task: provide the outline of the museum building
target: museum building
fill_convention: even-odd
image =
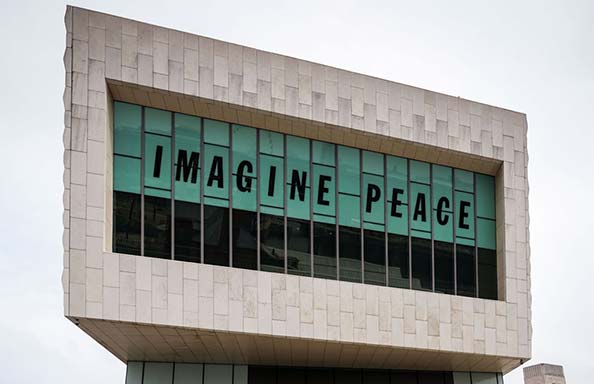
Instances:
[[[274,383],[501,384],[505,374],[531,358],[531,332],[526,118],[524,114],[344,70],[71,6],[66,10],[64,169],[64,315],[127,365],[126,384]]]

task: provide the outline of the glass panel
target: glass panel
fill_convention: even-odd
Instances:
[[[479,217],[492,219],[496,219],[495,196],[495,181],[494,177],[480,174],[475,174],[476,178],[477,211],[477,216]]]
[[[363,173],[374,174],[380,176],[384,176],[384,167],[383,160],[384,156],[380,153],[367,151],[362,151],[363,157]]]
[[[216,144],[216,145],[228,147],[229,145],[229,124],[224,122],[206,119],[204,119],[204,137],[205,143]]]
[[[218,207],[205,205],[204,208],[204,262],[209,264],[229,266],[229,213],[228,208]]]
[[[458,191],[464,191],[469,193],[473,193],[473,173],[465,170],[456,169],[454,170],[455,188]]]
[[[205,168],[204,172],[205,182],[204,190],[205,200],[205,204],[215,205],[223,207],[228,207],[229,191],[228,186],[229,182],[228,178],[229,162],[229,149],[225,147],[215,146],[216,145],[205,144]]]
[[[260,228],[261,232],[260,241],[261,241],[260,258],[261,270],[266,271],[284,273],[285,269],[284,244],[284,218],[281,216],[272,215],[261,213],[260,218]]]
[[[319,369],[311,368],[307,370],[307,384],[334,384],[333,373],[331,369]]]
[[[140,158],[141,156],[141,126],[142,122],[140,106],[119,102],[114,102],[114,154],[120,154]]]
[[[114,190],[117,191],[128,192],[140,194],[141,184],[141,159],[115,155],[114,158]]]
[[[233,365],[217,364],[204,364],[204,384],[228,384],[232,383],[233,375]]]
[[[234,365],[233,368],[233,384],[247,384],[248,382],[248,366],[244,365]]]
[[[260,175],[261,179],[260,198],[261,211],[265,212],[268,207],[273,211],[268,213],[276,213],[280,215],[284,215],[284,197],[283,188],[284,162],[283,158],[276,157],[260,154],[260,164],[261,170]]]
[[[259,130],[260,140],[260,153],[272,155],[280,157],[284,157],[284,138],[282,134],[274,132],[262,130]]]
[[[479,293],[479,297],[483,298],[497,300],[497,258],[496,251],[490,249],[478,248],[478,253]]]
[[[444,382],[443,377],[443,373],[441,372],[419,372],[418,375],[418,384],[443,384]]]
[[[257,132],[255,129],[233,124],[232,129],[233,165],[233,207],[235,208],[256,212],[257,199],[256,190],[257,182],[256,178],[257,172],[256,149],[257,151]]]
[[[408,236],[408,201],[407,160],[405,159],[392,156],[387,156],[386,160],[387,188],[388,188],[386,197],[387,201],[388,217],[388,232]]]
[[[157,197],[145,196],[144,217],[144,256],[163,258],[171,258],[171,200]]]
[[[471,380],[470,379],[470,373],[468,372],[453,372],[453,378],[454,384],[472,384]]]
[[[234,209],[233,212],[233,267],[257,270],[257,212],[251,212]]]
[[[389,372],[372,371],[366,370],[364,371],[363,372],[363,384],[390,384],[390,376]]]
[[[141,247],[141,195],[115,191],[114,194],[114,226],[114,235],[113,248],[114,252],[127,254],[140,255]]]
[[[411,229],[428,233],[430,238],[431,228],[430,194],[430,186],[421,184],[411,183],[410,187],[411,189],[411,208],[410,212],[411,218]]]
[[[497,378],[495,373],[490,373],[472,372],[471,374],[472,380],[472,384],[497,384]]]
[[[364,230],[364,283],[369,284],[382,285],[386,286],[386,266],[385,243],[385,236],[384,232],[373,231],[369,230]]]
[[[388,285],[392,287],[409,288],[409,257],[408,236],[404,236],[392,234],[388,234]]]
[[[335,165],[335,145],[329,143],[317,141],[312,141],[312,160],[314,163],[326,165],[334,167]]]
[[[279,383],[286,384],[305,384],[306,382],[305,370],[297,368],[278,368],[277,373],[277,378],[276,383],[281,384]]]
[[[180,114],[175,114],[175,196],[176,200],[180,200],[197,203],[200,202],[200,143],[201,119],[196,117]]]
[[[336,211],[335,200],[336,202],[335,177],[335,168],[333,167],[314,164],[313,167],[313,203],[314,213],[317,214],[328,216],[328,220],[334,222]]]
[[[415,182],[425,184],[430,184],[430,167],[428,163],[421,162],[412,160],[410,160],[410,178],[411,182]]]
[[[459,295],[475,297],[476,293],[475,266],[475,250],[474,246],[466,246],[468,245],[457,244],[456,249],[457,287],[457,294]]]
[[[384,194],[384,180],[383,176],[379,176],[367,174],[363,174],[363,182],[364,190],[363,189],[364,198],[363,196],[364,228],[370,229],[374,229],[383,231],[384,217],[385,213]]]
[[[310,276],[311,274],[310,236],[310,220],[305,220],[293,219],[287,218],[287,265],[288,273],[306,276]]]
[[[203,364],[197,364],[175,363],[174,370],[174,379],[173,384],[202,384],[203,372]]]
[[[145,107],[145,132],[149,132],[158,134],[162,135],[171,136],[172,117],[171,113],[163,110]]]
[[[143,366],[143,362],[128,362],[127,364],[125,384],[142,384]]]
[[[335,383],[346,384],[362,384],[361,370],[355,370],[341,369],[339,370],[335,370]]]
[[[338,146],[338,179],[339,197],[338,208],[340,225],[348,226],[356,228],[359,228],[361,224],[360,219],[360,168],[359,150],[347,147]]]
[[[144,367],[143,384],[156,384],[171,383],[173,379],[173,363],[158,363],[146,362]]]
[[[200,205],[181,201],[175,201],[175,259],[185,261],[200,262],[201,256],[200,241],[201,243],[200,228]]]
[[[431,245],[431,240],[417,237],[411,237],[412,245],[411,243],[412,251],[412,285],[413,289],[426,290],[432,290],[432,268]]]
[[[145,181],[145,187],[149,187],[171,191],[171,138],[150,134],[146,134],[145,137]]]
[[[306,220],[310,219],[310,177],[309,173],[310,161],[310,142],[306,139],[290,136],[286,136],[287,155],[286,159],[287,175],[287,216]]]
[[[417,376],[416,372],[395,372],[391,374],[391,384],[418,384],[417,380]]]
[[[248,371],[248,384],[276,384],[276,368],[272,367],[253,366],[249,366]]]
[[[314,277],[333,279],[337,279],[337,268],[336,239],[336,226],[332,224],[318,223],[314,223],[314,242],[313,246],[314,260]]]
[[[435,271],[435,291],[450,294],[454,294],[454,245],[451,243],[438,241],[434,241]]]
[[[464,192],[457,191],[455,192],[456,214],[457,218],[456,227],[456,237],[463,238],[469,240],[474,244],[475,233],[474,232],[474,198],[472,194]]]
[[[340,260],[339,275],[339,279],[344,281],[361,282],[362,275],[361,266],[361,234],[360,229],[342,226],[339,226],[339,256]]]

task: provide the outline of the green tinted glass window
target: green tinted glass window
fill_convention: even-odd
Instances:
[[[114,158],[114,190],[118,191],[136,193],[140,194],[141,176],[141,161],[140,159],[116,155]]]
[[[474,198],[471,193],[461,192],[457,190],[455,193],[456,227],[456,237],[461,239],[472,240],[472,245],[474,245],[475,232],[474,227]]]
[[[495,211],[495,181],[494,177],[480,174],[476,174],[476,184],[477,216],[482,218],[495,219],[496,212]]]
[[[145,107],[145,132],[148,132],[167,136],[171,136],[172,120],[172,113],[163,110]]]
[[[232,132],[233,162],[233,207],[236,208],[255,212],[257,203],[257,182],[256,178],[257,174],[257,132],[255,129],[238,125],[232,125]]]
[[[229,148],[205,143],[204,148],[205,153],[204,186],[205,203],[211,205],[222,207],[228,207],[229,191],[229,179],[228,175],[229,169]]]
[[[388,224],[388,232],[408,236],[408,163],[406,159],[387,155],[386,160],[387,194]]]
[[[141,154],[141,127],[142,123],[141,110],[140,106],[119,102],[114,102],[114,154],[118,154],[136,157],[140,158]]]
[[[473,174],[468,171],[457,169],[454,170],[455,184],[455,189],[459,191],[463,191],[473,193],[474,187],[473,178]]]
[[[428,163],[421,162],[412,160],[410,160],[410,178],[411,182],[415,182],[419,183],[428,184],[430,183],[430,167]]]
[[[314,213],[329,217],[333,219],[335,217],[336,209],[335,199],[336,189],[335,167],[313,164],[313,193],[314,191],[313,201]]]
[[[214,144],[227,147],[229,146],[229,124],[223,122],[206,119],[204,119],[204,139],[205,143]]]
[[[145,165],[144,174],[145,178],[144,182],[146,187],[171,191],[171,138],[159,135],[149,134],[145,134]]]
[[[310,144],[309,140],[297,137],[287,136],[286,148],[287,154],[286,160],[287,180],[287,215],[290,217],[309,220],[310,216],[310,171],[309,167],[310,163]]]
[[[411,191],[411,207],[410,211],[411,229],[415,230],[415,234],[420,231],[428,233],[430,239],[431,225],[430,196],[430,188],[428,185],[412,183],[410,184]]]
[[[175,199],[183,201],[196,203],[200,202],[200,173],[201,161],[200,157],[201,127],[201,119],[196,117],[182,114],[175,114],[175,141],[174,166],[175,188]]]

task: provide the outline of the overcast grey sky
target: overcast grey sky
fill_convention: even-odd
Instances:
[[[533,314],[533,360],[529,363],[550,362],[564,365],[568,384],[589,383],[594,369],[594,303],[592,285],[594,254],[591,247],[594,224],[593,190],[594,113],[594,1],[439,1],[354,1],[350,0],[328,1],[95,1],[73,1],[79,6],[276,52],[527,113],[528,125]],[[0,126],[3,132],[0,141],[0,215],[0,383],[123,383],[125,366],[63,317],[60,277],[62,269],[62,151],[64,70],[61,62],[66,38],[63,21],[66,2],[48,1],[1,1],[0,6],[0,34],[3,46],[0,61]],[[523,383],[520,369],[504,377],[508,384]]]

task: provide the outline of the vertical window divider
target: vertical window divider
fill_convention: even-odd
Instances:
[[[452,220],[453,234],[453,238],[454,274],[454,295],[458,295],[457,272],[457,241],[457,237],[456,206],[456,187],[455,172],[454,168],[451,169],[452,181]]]
[[[309,170],[310,178],[309,176],[310,184],[310,241],[309,245],[310,255],[310,276],[313,277],[314,275],[314,253],[313,249],[314,243],[314,218],[313,189],[314,184],[313,175],[313,141],[309,138]]]
[[[389,268],[388,263],[388,228],[388,185],[387,181],[388,177],[387,166],[387,155],[383,153],[384,181],[384,240],[385,272],[385,285],[389,287],[388,280],[389,276],[388,269]]]
[[[412,246],[411,223],[411,196],[410,167],[410,159],[406,159],[407,165],[407,212],[408,234],[408,261],[409,277],[409,289],[412,289]]]
[[[144,256],[144,229],[145,213],[144,215],[145,207],[144,178],[145,154],[145,109],[144,105],[141,109],[141,170],[140,174],[141,180],[141,206],[140,231],[141,237],[140,252],[141,256]]]
[[[476,184],[477,182],[476,173],[473,172],[473,209],[474,213],[473,217],[474,223],[474,229],[475,245],[474,249],[475,257],[475,297],[479,297],[480,292],[479,291],[479,276],[478,245],[478,234],[477,219],[478,211],[476,195]]]
[[[256,209],[256,232],[257,230],[256,238],[257,242],[256,247],[257,270],[261,270],[261,237],[260,233],[261,227],[260,221],[261,221],[260,197],[261,191],[261,182],[260,159],[260,129],[256,129],[256,194],[256,202],[257,200]]]
[[[229,149],[228,147],[229,154],[229,158],[228,171],[229,175],[228,196],[229,234],[229,266],[232,267],[233,265],[233,145],[232,124],[227,122]]]
[[[283,152],[284,156],[283,161],[283,166],[284,170],[283,175],[283,225],[284,230],[283,233],[284,248],[283,252],[284,256],[284,273],[287,274],[288,272],[288,263],[287,244],[288,238],[287,234],[288,230],[287,225],[287,208],[288,204],[287,199],[287,173],[288,167],[287,156],[288,158],[287,149],[287,143],[286,136],[287,135],[283,134]]]
[[[200,118],[200,123],[201,127],[200,132],[200,262],[204,263],[205,254],[204,231],[204,220],[205,222],[204,213],[204,185],[205,151],[205,145],[204,140],[205,136],[204,131],[205,127],[204,122],[204,118]]]
[[[339,243],[340,245],[339,232],[340,227],[339,220],[339,171],[338,166],[339,168],[338,156],[339,146],[335,144],[334,148],[335,166],[335,176],[336,180],[335,189],[335,232],[336,266],[336,279],[340,280],[340,253]]]
[[[358,149],[359,154],[359,158],[360,176],[359,174],[360,182],[360,250],[361,272],[361,283],[365,283],[365,272],[364,257],[365,259],[364,251],[365,247],[364,238],[364,219],[363,202],[364,198],[363,183],[363,150]]]
[[[429,194],[430,209],[429,216],[430,227],[431,239],[431,268],[432,286],[432,290],[434,293],[436,289],[435,278],[435,254],[434,235],[433,214],[434,216],[433,207],[433,164],[429,164],[429,187],[430,185]]]
[[[171,181],[171,201],[170,199],[171,207],[171,259],[175,261],[175,178],[174,174],[175,168],[175,113],[171,112],[171,164],[171,173],[170,177]]]

